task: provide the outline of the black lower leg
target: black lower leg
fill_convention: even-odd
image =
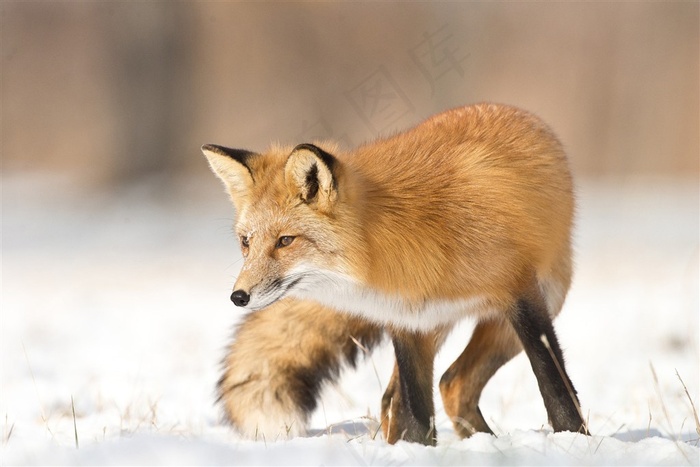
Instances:
[[[434,407],[432,390],[433,368],[432,352],[424,353],[420,341],[424,336],[413,335],[414,339],[402,334],[401,338],[393,339],[398,370],[399,380],[400,403],[395,409],[393,416],[397,418],[396,429],[402,431],[395,436],[408,441],[431,445],[436,445],[436,440],[434,422]]]
[[[533,300],[522,299],[517,302],[516,310],[511,314],[511,322],[518,336],[529,359],[538,383],[551,425],[555,431],[567,431],[587,433],[586,426],[581,414],[577,395],[565,370],[563,355],[556,336],[551,319],[544,306],[540,306]]]

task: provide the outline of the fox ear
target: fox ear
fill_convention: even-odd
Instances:
[[[333,156],[313,144],[300,144],[292,151],[285,165],[285,179],[287,184],[292,190],[297,192],[300,198],[307,204],[314,204],[323,211],[329,210],[337,199],[337,182],[333,172],[337,165],[337,161]]]
[[[250,159],[257,154],[246,150],[232,149],[221,146],[210,144],[204,144],[201,149],[204,154],[207,158],[212,170],[222,181],[227,189],[232,200],[237,207],[247,196],[254,183],[253,174],[249,166]]]

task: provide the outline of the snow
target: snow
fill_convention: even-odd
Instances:
[[[580,183],[576,241],[576,278],[562,313],[555,324],[593,436],[552,432],[528,362],[521,354],[497,373],[484,392],[481,410],[498,436],[481,434],[459,441],[436,396],[438,447],[426,447],[403,442],[387,446],[377,428],[380,398],[393,366],[391,349],[384,345],[355,370],[346,372],[338,385],[327,388],[312,421],[314,431],[306,438],[245,440],[221,422],[214,391],[223,352],[239,313],[227,299],[241,260],[230,228],[233,212],[214,177],[179,181],[175,192],[159,191],[149,182],[126,189],[94,193],[83,190],[72,179],[32,175],[2,177],[2,290],[0,423],[2,427],[2,465],[64,464],[357,465],[481,465],[485,464],[554,465],[700,465],[700,450],[694,414],[683,384],[697,409],[699,404],[698,285],[699,194],[697,180],[616,180]],[[473,326],[465,321],[448,340],[436,363],[436,380],[460,352]]]

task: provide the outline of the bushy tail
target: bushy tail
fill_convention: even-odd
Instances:
[[[233,341],[224,360],[224,372],[218,384],[219,400],[223,405],[226,418],[246,437],[272,440],[282,436],[297,436],[305,433],[311,415],[316,407],[323,383],[336,381],[345,365],[354,366],[363,349],[372,349],[382,340],[384,333],[381,327],[351,316],[334,311],[312,302],[286,299],[275,303],[268,308],[247,314],[236,329]]]

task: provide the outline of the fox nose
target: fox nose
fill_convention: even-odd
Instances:
[[[244,307],[249,303],[250,299],[250,295],[243,290],[235,290],[231,296],[231,300],[236,306],[240,307]]]

